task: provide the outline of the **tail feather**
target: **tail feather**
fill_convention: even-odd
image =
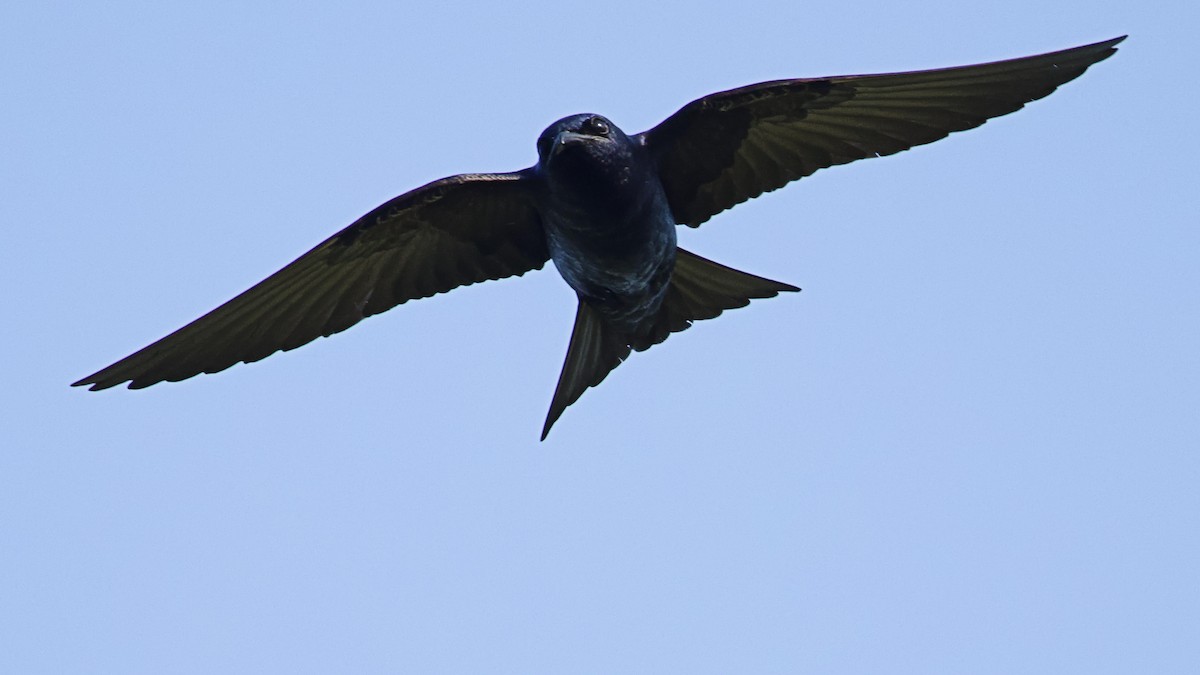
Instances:
[[[541,440],[545,440],[551,427],[567,407],[576,401],[587,388],[597,385],[630,354],[631,349],[626,338],[601,316],[592,306],[580,300],[570,343],[564,364],[541,435]]]
[[[670,333],[685,330],[695,321],[715,318],[725,310],[748,306],[750,300],[773,297],[780,292],[796,292],[800,289],[792,285],[760,277],[716,263],[682,249],[677,249],[677,259],[665,300],[650,329],[632,341],[631,346],[639,352],[665,340]]]
[[[550,429],[566,408],[577,400],[587,388],[597,385],[634,350],[642,351],[665,340],[670,333],[684,330],[697,320],[714,318],[725,310],[746,306],[753,299],[773,297],[780,292],[799,291],[798,287],[745,273],[716,263],[678,248],[676,262],[664,301],[657,315],[639,331],[628,332],[617,329],[587,302],[580,301],[568,351],[543,429],[541,439],[545,439]]]

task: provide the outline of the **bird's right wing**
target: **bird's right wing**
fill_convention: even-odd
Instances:
[[[90,385],[92,390],[107,388],[129,381],[132,389],[219,371],[241,362],[255,362],[277,351],[292,349],[350,327],[363,318],[384,311],[406,301],[426,297],[464,285],[521,274],[542,267],[549,257],[542,228],[524,172],[458,175],[439,180],[388,201],[255,286],[188,325],[137,352],[73,384]]]
[[[770,81],[721,92],[692,101],[657,126],[638,136],[655,158],[667,197],[677,222],[695,227],[723,210],[824,168],[868,157],[884,156],[946,137],[949,133],[976,127],[991,118],[1013,112],[1082,74],[1088,67],[1112,55],[1123,37],[1056,52],[997,62],[943,69],[887,74]]]

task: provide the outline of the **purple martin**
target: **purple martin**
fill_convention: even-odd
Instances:
[[[537,164],[509,173],[463,174],[440,179],[384,203],[255,286],[170,335],[77,382],[99,391],[128,381],[131,389],[220,371],[239,362],[253,362],[337,332],[402,303],[482,281],[522,275],[551,261],[579,298],[572,336],[541,436],[543,440],[563,411],[628,357],[632,350],[643,351],[696,322],[797,287],[728,268],[677,247],[676,225],[697,226],[726,209],[826,167],[892,154],[974,127],[1045,96],[1115,52],[1123,37],[1061,51],[978,65],[913,72],[769,81],[708,95],[691,102],[650,130],[630,136],[603,115],[578,113],[555,122],[537,138]]]

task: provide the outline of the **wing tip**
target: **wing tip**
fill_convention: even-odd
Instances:
[[[87,391],[97,391],[118,385],[121,382],[112,382],[104,383],[100,376],[102,371],[98,372],[76,381],[70,384],[71,387],[87,387]]]
[[[1127,33],[1119,36],[1077,48],[1077,50],[1089,50],[1094,49],[1101,54],[1096,61],[1104,60],[1119,51],[1116,46],[1124,41],[1129,37]],[[1070,52],[1075,50],[1066,50]]]
[[[148,387],[162,380],[155,380],[148,382],[139,383],[136,378],[124,377],[118,378],[107,378],[103,376],[103,371],[98,372],[70,384],[71,387],[86,387],[88,391],[99,391],[111,388],[117,387],[128,382],[127,389],[138,389]]]

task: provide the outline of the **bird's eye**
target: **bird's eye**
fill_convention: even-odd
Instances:
[[[599,117],[590,117],[585,123],[585,128],[588,133],[600,136],[606,136],[610,130],[609,124],[603,119]]]

